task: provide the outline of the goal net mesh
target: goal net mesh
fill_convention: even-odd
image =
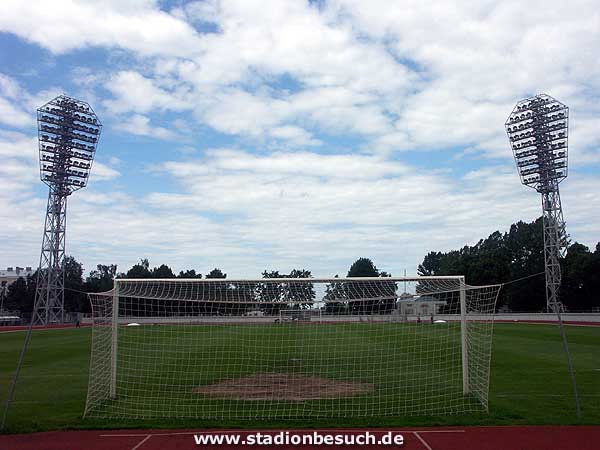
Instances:
[[[249,419],[309,418],[376,416],[445,415],[487,411],[494,307],[500,286],[468,286],[458,277],[439,278],[425,277],[408,279],[390,278],[369,278],[228,280],[222,279],[117,280],[114,291],[90,295],[93,314],[93,337],[89,385],[85,416],[97,418],[149,419],[160,418]]]

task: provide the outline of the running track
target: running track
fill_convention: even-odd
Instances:
[[[527,320],[494,320],[494,323],[514,323],[527,324],[550,325],[557,325],[557,321]],[[58,324],[56,325],[37,325],[32,328],[35,330],[46,330],[70,328],[75,328],[75,325],[71,324]],[[579,326],[600,326],[600,321],[563,321],[564,325]],[[0,333],[5,333],[19,331],[24,331],[28,330],[29,326],[17,325],[19,326],[0,326]],[[81,327],[91,327],[91,324],[87,323],[81,325]],[[215,325],[213,324],[205,323],[197,325]],[[314,323],[317,324],[321,324],[326,322]],[[339,322],[330,322],[333,323],[341,323]],[[215,324],[221,325],[219,322]]]
[[[533,426],[527,427],[499,426],[495,427],[438,428],[391,429],[404,435],[404,443],[403,447],[370,445],[360,446],[305,446],[299,445],[247,446],[248,449],[294,449],[337,448],[345,450],[349,448],[374,449],[437,450],[598,450],[600,446],[600,426]],[[23,435],[0,435],[0,450],[163,450],[214,449],[238,450],[244,448],[242,445],[199,446],[195,443],[194,434],[207,433],[207,430],[136,430],[124,430],[110,431],[91,431],[46,432]],[[318,430],[322,433],[349,433],[367,430]],[[238,433],[244,436],[251,431],[235,431],[215,430],[210,433]],[[388,430],[368,430],[378,438]],[[311,433],[315,430],[294,430],[297,434]],[[263,434],[279,432],[262,430]]]

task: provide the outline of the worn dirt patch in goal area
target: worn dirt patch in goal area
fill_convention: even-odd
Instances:
[[[301,401],[345,397],[368,393],[374,391],[374,384],[368,383],[343,381],[320,377],[277,373],[262,373],[224,381],[210,385],[203,386],[193,389],[193,393],[205,394],[213,397],[243,400],[276,400]]]

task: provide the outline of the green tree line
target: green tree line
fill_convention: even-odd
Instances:
[[[106,265],[100,264],[84,278],[83,265],[72,256],[66,256],[64,264],[65,270],[65,290],[64,294],[66,310],[76,312],[90,312],[90,305],[85,293],[110,291],[113,287],[114,278],[202,278],[202,276],[193,269],[182,271],[177,275],[172,272],[171,268],[164,264],[151,269],[147,259],[143,259],[124,273],[117,273],[117,265],[113,264]],[[38,275],[37,269],[33,274],[24,277],[20,277],[8,287],[3,305],[5,310],[27,313],[32,312],[34,301]],[[227,276],[220,269],[216,268],[207,274],[205,278],[224,278]]]
[[[427,254],[418,268],[418,275],[465,275],[467,283],[475,285],[498,284],[520,279],[544,271],[543,223],[541,217],[530,223],[520,221],[512,225],[508,231],[503,233],[497,231],[480,240],[473,246],[465,246],[461,249],[445,252],[433,251]],[[569,311],[588,311],[600,308],[600,243],[596,244],[595,252],[578,242],[569,244],[565,257],[561,260],[562,280],[560,299]],[[508,284],[501,289],[497,308],[513,311],[543,311],[546,305],[545,278],[541,275]]]

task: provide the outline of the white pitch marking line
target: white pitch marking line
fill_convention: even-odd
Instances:
[[[145,442],[149,440],[152,436],[151,434],[147,434],[146,437],[130,450],[135,450],[142,446]]]
[[[419,435],[419,432],[413,432],[413,433],[425,447],[429,450],[433,450],[431,446]]]

